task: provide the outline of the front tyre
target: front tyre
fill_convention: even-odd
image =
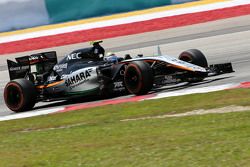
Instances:
[[[195,65],[197,65],[204,68],[207,68],[208,66],[207,60],[203,53],[200,50],[196,49],[191,49],[183,52],[179,55],[179,59]]]
[[[4,93],[4,99],[6,104],[9,109],[15,112],[21,112],[29,110],[31,110],[34,106],[36,102],[36,97],[37,93],[34,85],[31,81],[24,79],[18,79],[11,81],[5,86]]]
[[[205,56],[200,50],[196,49],[191,49],[183,52],[179,55],[179,59],[186,62],[199,66],[204,68],[208,68],[208,64],[207,60]],[[207,73],[196,73],[195,72],[194,77],[190,78],[190,80],[189,82],[193,83],[197,82],[201,82],[202,81],[207,77]]]
[[[137,61],[130,63],[125,70],[124,79],[125,85],[128,91],[133,94],[138,95],[142,95],[146,94],[152,89],[153,85],[153,72],[149,64],[145,62],[141,61]]]

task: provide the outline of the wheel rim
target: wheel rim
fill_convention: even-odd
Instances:
[[[188,55],[183,55],[181,58],[181,60],[189,63],[192,63],[192,58]]]
[[[126,73],[125,78],[127,85],[130,90],[137,90],[138,88],[139,83],[140,85],[140,80],[141,76],[139,74],[136,68],[132,66],[128,69],[127,69]]]

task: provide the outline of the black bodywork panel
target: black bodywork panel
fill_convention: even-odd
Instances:
[[[57,63],[57,56],[55,51],[51,51],[53,52],[46,52],[37,54],[33,54],[33,55],[16,58],[16,62],[9,60],[7,60],[8,69],[9,73],[10,80],[12,80],[20,78],[24,78],[29,74],[32,72],[31,67],[34,66],[35,66],[35,71],[38,75],[41,74],[48,72],[50,72]]]

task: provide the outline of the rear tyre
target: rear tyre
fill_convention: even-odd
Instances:
[[[140,61],[137,61],[130,63],[125,70],[124,79],[125,85],[128,91],[133,94],[138,95],[142,95],[146,94],[152,89],[153,85],[153,72],[149,64],[145,62]]]
[[[5,86],[4,93],[4,99],[6,104],[9,109],[15,112],[21,112],[29,110],[31,110],[34,106],[36,102],[36,97],[37,93],[35,87],[31,81],[24,79],[18,79],[11,81]]]
[[[179,59],[187,62],[193,64],[197,65],[201,67],[207,68],[208,66],[207,60],[203,53],[200,50],[196,49],[192,49],[185,51],[180,54]]]
[[[197,65],[204,68],[208,68],[208,63],[206,58],[202,52],[200,50],[196,49],[191,49],[183,52],[179,55],[179,59],[186,62],[196,65]],[[204,80],[207,76],[207,74],[205,73],[198,73],[196,74],[192,74],[195,76],[192,78],[190,78],[189,82],[193,83],[198,82],[200,82]]]

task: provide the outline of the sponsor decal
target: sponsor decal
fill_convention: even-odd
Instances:
[[[125,72],[125,70],[120,70],[120,75],[123,76],[124,76]],[[125,68],[126,68],[126,67],[125,66]]]
[[[59,72],[63,70],[63,69],[67,69],[68,63],[64,63],[66,64],[58,64],[53,67],[53,70],[57,72]]]
[[[36,62],[40,60],[45,61],[47,60],[47,58],[40,54],[36,54],[38,55],[32,55],[29,57],[29,61],[32,62]]]
[[[118,82],[114,82],[114,88],[118,88],[123,87],[123,85],[122,81]]]
[[[81,72],[69,77],[69,78],[66,79],[65,83],[67,87],[71,87],[72,88],[81,84],[87,81],[88,81],[91,76],[91,72],[94,70],[91,68],[87,69],[86,69],[82,71]]]
[[[29,57],[29,61],[41,59],[45,58],[41,55],[33,55]]]
[[[120,82],[115,82],[113,83],[114,85],[113,91],[124,91],[125,89],[125,88],[122,81],[118,81]]]
[[[195,71],[207,72],[206,71],[206,69],[196,65],[180,60],[173,57],[165,56],[161,56],[160,58],[168,62],[168,63],[172,63],[176,65],[181,65],[181,66],[193,69]]]
[[[178,79],[173,76],[169,75],[165,75],[164,77],[164,81],[163,79],[162,84],[169,84],[176,83],[180,81],[180,79]]]
[[[62,81],[63,80],[68,77],[67,76],[67,75],[63,74],[61,77]]]
[[[82,53],[80,52],[76,53],[72,53],[67,56],[67,59],[68,61],[71,60],[81,59],[82,58],[78,56]]]
[[[10,69],[8,70],[13,71],[26,70],[30,68],[29,66],[21,66],[17,67],[10,67]]]
[[[57,78],[57,76],[49,76],[48,81],[55,81]]]

